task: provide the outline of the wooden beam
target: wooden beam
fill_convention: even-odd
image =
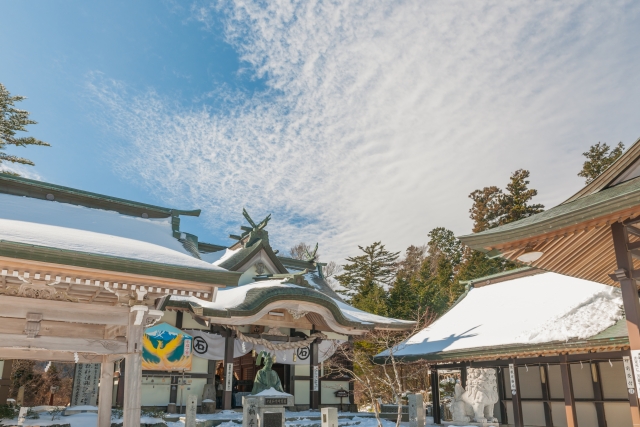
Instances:
[[[561,361],[560,365],[564,398],[567,423],[567,427],[577,427],[577,417],[572,382],[570,364],[569,365],[566,356],[561,356]]]
[[[0,346],[7,347],[29,349],[38,349],[73,352],[83,352],[106,355],[109,354],[122,354],[126,352],[127,347],[127,343],[122,341],[99,339],[69,338],[60,339],[60,337],[44,336],[38,336],[30,340],[26,335],[10,334],[0,334]],[[3,347],[0,347],[1,352]]]
[[[89,305],[78,303],[29,298],[15,297],[0,295],[0,317],[26,318],[27,313],[35,312],[43,314],[43,320],[93,324],[112,325],[126,325],[129,311],[128,307],[117,307],[111,306]]]
[[[74,353],[67,351],[58,351],[38,349],[0,348],[0,359],[29,360],[47,361],[68,362],[74,362]],[[98,363],[100,360],[100,356],[92,354],[78,353],[79,363]]]
[[[101,340],[105,338],[105,326],[102,325],[48,321],[44,320],[40,322],[40,328],[38,336],[52,336],[68,338],[79,338]],[[25,327],[25,318],[3,318],[0,322],[0,334],[15,334],[22,335]]]
[[[107,360],[107,357],[103,357],[101,365],[101,374],[99,388],[98,417],[98,427],[111,427],[111,413],[112,403],[113,385],[114,363]]]

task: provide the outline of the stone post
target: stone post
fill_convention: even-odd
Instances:
[[[186,409],[185,416],[185,427],[196,427],[197,402],[197,395],[190,394],[187,399]]]
[[[338,419],[337,408],[330,407],[326,407],[321,409],[321,427],[338,427]]]
[[[409,427],[425,427],[425,411],[423,402],[423,398],[422,394],[408,394],[409,418]]]

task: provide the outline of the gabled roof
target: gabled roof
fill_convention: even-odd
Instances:
[[[629,345],[625,329],[619,326],[624,321],[620,291],[601,284],[551,273],[542,273],[470,289],[466,296],[451,309],[433,323],[394,349],[395,356],[407,360],[427,360],[447,362],[520,357],[566,352],[583,352],[607,349],[619,349]],[[375,357],[382,362],[389,354],[384,352]]]
[[[227,270],[236,271],[252,259],[257,254],[261,251],[264,251],[267,256],[277,269],[279,273],[288,273],[287,269],[282,264],[270,246],[268,242],[262,239],[259,239],[250,246],[238,248],[232,256],[216,264],[219,266]]]
[[[9,177],[2,175],[0,181],[0,256],[103,270],[230,286],[237,285],[240,274],[228,272],[222,268],[203,261],[194,256],[190,248],[197,237],[180,232],[177,228],[177,219],[169,209],[165,212],[146,210],[147,217],[125,214],[105,208],[124,206],[118,198],[115,202],[102,200],[98,208],[85,206],[93,203],[83,203],[100,195],[91,193],[79,202],[75,198],[73,203],[60,202],[61,197],[45,198],[16,195],[21,187],[13,184],[26,184],[39,191],[49,191],[51,187],[65,189],[56,193],[71,197],[80,191],[27,180],[9,181],[9,185],[4,185]],[[127,201],[129,208],[141,209],[150,206]]]
[[[416,322],[393,319],[368,313],[350,306],[338,300],[334,299],[315,289],[290,283],[286,280],[268,280],[256,282],[233,288],[223,289],[219,291],[215,302],[206,301],[194,297],[166,296],[160,305],[161,309],[186,309],[201,317],[209,318],[219,324],[239,324],[248,320],[254,321],[260,318],[270,310],[283,309],[302,306],[304,311],[319,311],[326,315],[331,315],[331,320],[324,316],[324,320],[329,324],[334,323],[341,327],[340,333],[360,333],[377,328],[386,329],[407,329],[412,327]]]
[[[598,177],[589,184],[569,198],[563,204],[600,191],[615,184],[624,181],[617,182],[618,178],[622,178],[626,171],[632,168],[636,165],[640,156],[640,138],[632,146]],[[627,180],[631,178],[623,177]]]

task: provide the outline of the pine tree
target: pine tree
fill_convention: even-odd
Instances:
[[[481,190],[476,190],[468,196],[474,201],[470,213],[470,217],[473,221],[473,232],[478,232],[522,219],[543,211],[544,207],[542,204],[530,204],[531,199],[537,195],[537,190],[528,188],[530,171],[522,169],[513,172],[504,192],[496,186],[486,187]]]
[[[387,300],[386,289],[394,279],[396,271],[396,261],[400,252],[389,252],[381,242],[375,242],[367,247],[357,246],[365,254],[354,257],[347,257],[348,264],[343,267],[344,272],[335,278],[345,290],[338,291],[351,299],[352,305],[357,308],[379,314],[385,314],[387,310]]]
[[[15,103],[26,99],[22,96],[12,96],[3,84],[0,82],[0,165],[4,162],[9,162],[34,166],[33,162],[25,158],[7,154],[4,152],[7,145],[13,145],[17,147],[25,147],[30,145],[49,146],[51,145],[33,137],[15,137],[17,131],[26,132],[26,126],[37,123],[29,118],[29,112],[21,109],[15,108]],[[0,172],[16,175],[16,173],[0,169]]]
[[[588,151],[583,153],[583,156],[587,158],[583,164],[582,170],[578,174],[578,176],[585,178],[585,183],[588,184],[594,180],[621,156],[625,148],[623,143],[619,142],[616,147],[612,149],[605,143],[598,142],[597,144],[591,146]]]

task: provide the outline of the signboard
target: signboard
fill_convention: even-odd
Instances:
[[[233,363],[227,363],[226,367],[225,382],[225,391],[232,391],[232,387],[233,381],[232,383],[233,375]]]
[[[635,394],[634,371],[632,367],[631,358],[628,356],[623,356],[623,363],[624,367],[625,379],[629,395],[630,394]],[[638,373],[638,368],[636,368],[635,372]],[[635,366],[635,359],[634,364]]]
[[[319,369],[318,365],[314,365],[313,368],[313,378],[312,391],[319,391]]]
[[[179,329],[165,323],[162,323],[146,329],[143,338],[142,369],[147,370],[181,371],[185,370],[190,371],[192,367],[192,337]]]
[[[265,405],[282,405],[286,406],[288,403],[288,399],[286,398],[265,398]]]
[[[517,390],[517,386],[515,376],[515,371],[514,364],[509,364],[509,368],[510,382],[512,395],[516,396]]]
[[[349,397],[349,393],[347,390],[341,389],[336,391],[335,390],[334,395],[337,397],[342,398]]]
[[[73,386],[70,406],[79,406],[83,405],[96,406],[98,393],[98,387],[101,371],[101,364],[89,364],[77,363],[75,367]]]

